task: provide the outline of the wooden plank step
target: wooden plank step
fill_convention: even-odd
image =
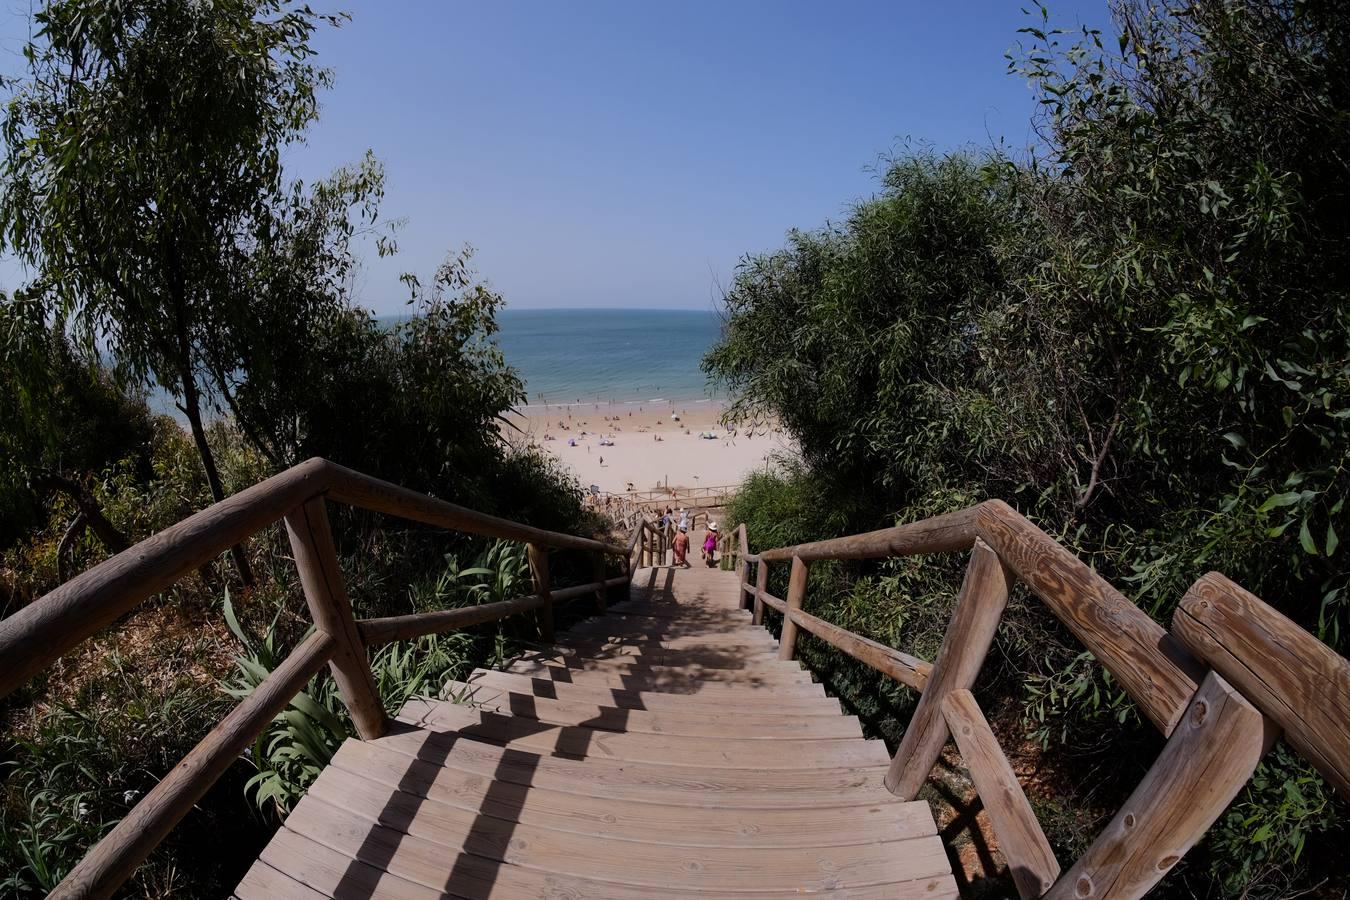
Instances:
[[[663,764],[721,768],[792,769],[834,768],[888,764],[889,758],[883,742],[849,739],[780,740],[772,745],[752,739],[710,739],[698,736],[617,732],[581,726],[559,726],[443,701],[413,699],[406,703],[397,718],[409,724],[458,734],[531,752],[581,759],[597,758]]]
[[[492,894],[508,890],[511,897],[535,882],[508,882],[528,871],[655,890],[667,889],[794,890],[808,892],[884,884],[946,874],[950,866],[937,836],[819,849],[807,855],[796,849],[671,848],[635,842],[615,843],[568,833],[550,831],[469,814],[466,819],[431,814],[452,808],[432,805],[390,810],[383,818],[392,825],[376,824],[382,810],[362,807],[354,796],[341,806],[307,795],[289,815],[285,828],[414,882],[470,896],[481,895],[477,885],[461,891],[461,876],[468,873],[472,857],[501,865],[489,866]]]
[[[695,807],[781,808],[851,805],[877,801],[886,766],[817,770],[721,768],[622,762],[593,757],[584,761],[505,748],[501,745],[414,727],[395,721],[387,735],[374,742],[382,748],[447,767],[514,784],[586,794],[615,801],[637,800]]]
[[[477,669],[470,676],[469,683],[478,686],[488,686],[529,696],[656,712],[676,711],[738,714],[742,712],[781,714],[795,716],[838,716],[842,713],[839,701],[819,693],[794,695],[763,693],[757,691],[689,693],[633,690],[589,683],[566,682],[519,673]]]
[[[780,712],[743,712],[721,713],[715,710],[686,711],[681,709],[654,712],[593,703],[558,700],[493,688],[485,685],[451,681],[444,688],[456,701],[557,725],[580,725],[607,730],[711,737],[774,738],[863,738],[859,720],[854,716],[824,715],[797,716]]]
[[[572,626],[572,631],[582,633],[601,632],[639,636],[722,635],[751,636],[772,641],[772,637],[761,627],[752,625],[752,618],[747,614],[728,615],[711,620],[701,619],[667,619],[632,614],[612,606],[606,614],[581,621]]]
[[[466,854],[454,856],[449,874],[435,888],[391,874],[354,858],[356,848],[349,854],[283,827],[264,851],[261,863],[280,867],[323,896],[345,898],[390,898],[394,900],[436,900],[443,897],[465,900],[530,897],[570,900],[601,898],[608,900],[652,900],[651,889],[601,883],[556,875],[543,876],[530,870],[493,863]],[[847,897],[851,900],[950,898],[958,897],[951,876],[825,893],[821,897]],[[746,900],[746,892],[685,891],[673,889],[662,889],[661,896],[707,900]],[[756,900],[786,900],[800,897],[800,893],[766,891],[750,895]],[[384,836],[375,834],[372,846],[396,851],[398,844],[379,840]],[[271,898],[273,894],[240,894],[248,900]]]
[[[636,598],[628,601],[623,601],[607,608],[614,613],[629,618],[641,618],[674,624],[691,624],[707,627],[740,625],[752,622],[752,615],[750,611],[737,608],[733,605],[718,607],[705,606],[694,608],[673,603]]]
[[[693,807],[632,800],[619,803],[582,794],[500,784],[453,768],[445,768],[385,750],[373,742],[345,741],[331,764],[387,795],[401,791],[474,813],[602,838],[684,846],[765,847],[819,847],[876,842],[880,838],[905,839],[937,833],[925,801],[903,802],[879,788],[874,801],[834,807],[751,809],[732,807]],[[313,787],[322,796],[329,788],[318,783]],[[326,771],[320,782],[331,780]]]
[[[728,653],[755,653],[776,652],[779,644],[763,631],[759,634],[734,632],[660,634],[632,632],[622,633],[615,630],[597,628],[588,630],[572,630],[560,635],[557,640],[560,645],[580,647],[601,647],[611,645],[638,648],[656,648],[670,650],[701,650]]]
[[[824,696],[823,686],[809,681],[809,674],[804,672],[783,674],[752,671],[737,675],[735,670],[718,670],[694,671],[681,667],[652,667],[639,669],[619,667],[576,669],[517,661],[506,667],[506,671],[567,683],[590,684],[616,689],[687,694],[704,694],[743,691],[776,691],[782,696]]]
[[[506,668],[514,671],[531,670],[536,666],[551,666],[583,671],[606,672],[652,676],[664,676],[672,674],[667,670],[678,669],[689,675],[696,675],[712,680],[733,682],[751,679],[810,683],[810,673],[793,662],[782,661],[770,654],[748,657],[687,650],[664,651],[655,650],[643,655],[592,656],[587,654],[528,653],[512,661]]]

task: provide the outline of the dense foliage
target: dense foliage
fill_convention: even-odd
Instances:
[[[881,192],[824,230],[792,233],[784,250],[745,259],[728,293],[727,333],[705,364],[733,390],[736,414],[774,416],[799,441],[806,469],[743,499],[736,512],[756,517],[775,492],[801,493],[803,477],[830,512],[813,514],[817,537],[875,527],[1001,496],[1056,534],[1165,624],[1188,584],[1208,569],[1221,569],[1345,653],[1350,625],[1345,568],[1340,559],[1350,435],[1350,10],[1343,3],[1261,0],[1149,3],[1116,2],[1119,43],[1054,31],[1045,15],[1031,23],[1011,68],[1032,81],[1042,101],[1040,153],[1025,161],[995,155],[910,153],[889,162]],[[1336,811],[1325,786],[1289,754],[1274,756],[1202,853],[1172,879],[1173,886],[1210,877],[1228,891],[1276,895],[1328,864]],[[1089,771],[1091,746],[1146,741],[1127,703],[1069,638],[1033,606],[1016,607],[992,678],[1030,710],[1024,732],[1066,751],[1063,765]],[[903,566],[890,566],[834,593],[852,597],[899,577],[870,604],[872,630],[886,630],[896,596],[910,600]]]
[[[284,179],[280,149],[303,135],[329,76],[314,64],[309,38],[328,18],[287,0],[111,2],[55,0],[35,12],[25,80],[8,82],[0,170],[0,247],[25,261],[33,281],[0,300],[0,616],[8,615],[81,570],[306,457],[317,455],[462,504],[540,526],[587,534],[604,524],[583,510],[580,486],[549,456],[510,444],[497,426],[524,390],[495,343],[500,296],[473,275],[466,252],[450,256],[426,284],[409,275],[410,316],[386,323],[355,303],[351,289],[361,249],[394,252],[392,224],[379,219],[385,173],[372,155],[311,185]],[[233,569],[213,561],[75,650],[0,704],[0,896],[45,894],[311,627],[284,532],[278,525],[236,547]],[[138,870],[126,893],[149,896],[224,896],[350,727],[327,675],[318,677]],[[524,551],[336,508],[332,514],[347,586],[358,617],[491,601],[521,591]],[[508,641],[537,635],[521,620],[382,648],[371,660],[383,699],[392,705],[501,655]],[[150,413],[145,392],[167,389],[187,423]],[[558,553],[552,572],[561,585],[592,564]]]

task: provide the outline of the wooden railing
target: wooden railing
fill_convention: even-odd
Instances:
[[[631,557],[642,529],[636,528],[627,546],[544,530],[469,510],[362,474],[320,459],[311,459],[200,512],[92,568],[0,622],[0,696],[7,695],[66,652],[179,579],[259,530],[283,519],[315,630],[247,697],[243,700],[99,842],[55,889],[54,897],[106,897],[112,894],[267,725],[324,665],[328,663],[361,739],[382,736],[388,725],[368,662],[366,647],[496,620],[522,612],[536,611],[543,640],[551,640],[553,604],[591,594],[604,607],[606,590],[629,583],[633,569]],[[534,590],[529,596],[466,608],[376,619],[355,620],[338,563],[326,509],[328,500],[452,530],[527,543]],[[592,553],[593,582],[554,591],[547,556],[552,548]],[[619,556],[626,573],[606,578],[604,556]]]
[[[1130,898],[1142,896],[1180,860],[1236,796],[1280,732],[1344,797],[1350,797],[1350,662],[1221,574],[1209,573],[1196,582],[1182,600],[1168,632],[1058,543],[1003,502],[989,501],[967,510],[866,534],[748,553],[743,527],[736,529],[740,586],[759,623],[766,607],[783,614],[780,658],[793,659],[799,628],[922,694],[884,781],[893,794],[912,800],[927,778],[949,736],[956,740],[1022,898]],[[1156,761],[1098,839],[1063,873],[1027,799],[970,690],[986,656],[1016,580],[1026,584],[1111,673],[1168,741]],[[932,664],[841,629],[805,612],[809,566],[819,560],[876,558],[969,550],[967,571],[942,645]],[[767,593],[770,566],[791,565],[786,600]]]

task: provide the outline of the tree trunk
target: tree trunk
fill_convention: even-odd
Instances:
[[[33,488],[40,491],[58,490],[70,497],[76,505],[83,526],[90,527],[111,554],[117,554],[130,547],[130,540],[106,518],[98,502],[79,481],[54,472],[45,472],[33,478],[32,483]]]
[[[193,438],[204,468],[213,500],[218,503],[225,497],[218,470],[203,427],[200,408],[200,397],[195,382],[190,373],[185,373],[183,377],[184,399],[183,410],[189,421]],[[243,544],[232,546],[230,553],[243,584],[249,588],[253,585],[254,581]]]

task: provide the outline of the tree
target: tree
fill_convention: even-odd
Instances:
[[[14,88],[3,119],[3,191],[0,195],[0,246],[16,255],[36,272],[24,295],[67,324],[74,338],[87,349],[101,343],[116,364],[142,383],[157,382],[172,393],[189,424],[214,499],[223,499],[224,491],[203,424],[203,407],[230,364],[218,355],[256,320],[255,302],[238,276],[256,235],[267,234],[281,190],[280,150],[300,136],[317,114],[316,93],[330,77],[311,62],[310,38],[320,24],[339,20],[280,0],[151,0],[134,4],[96,0],[58,0],[35,14],[36,34],[24,49],[29,78]],[[250,577],[242,548],[234,548],[235,561],[246,582]]]

